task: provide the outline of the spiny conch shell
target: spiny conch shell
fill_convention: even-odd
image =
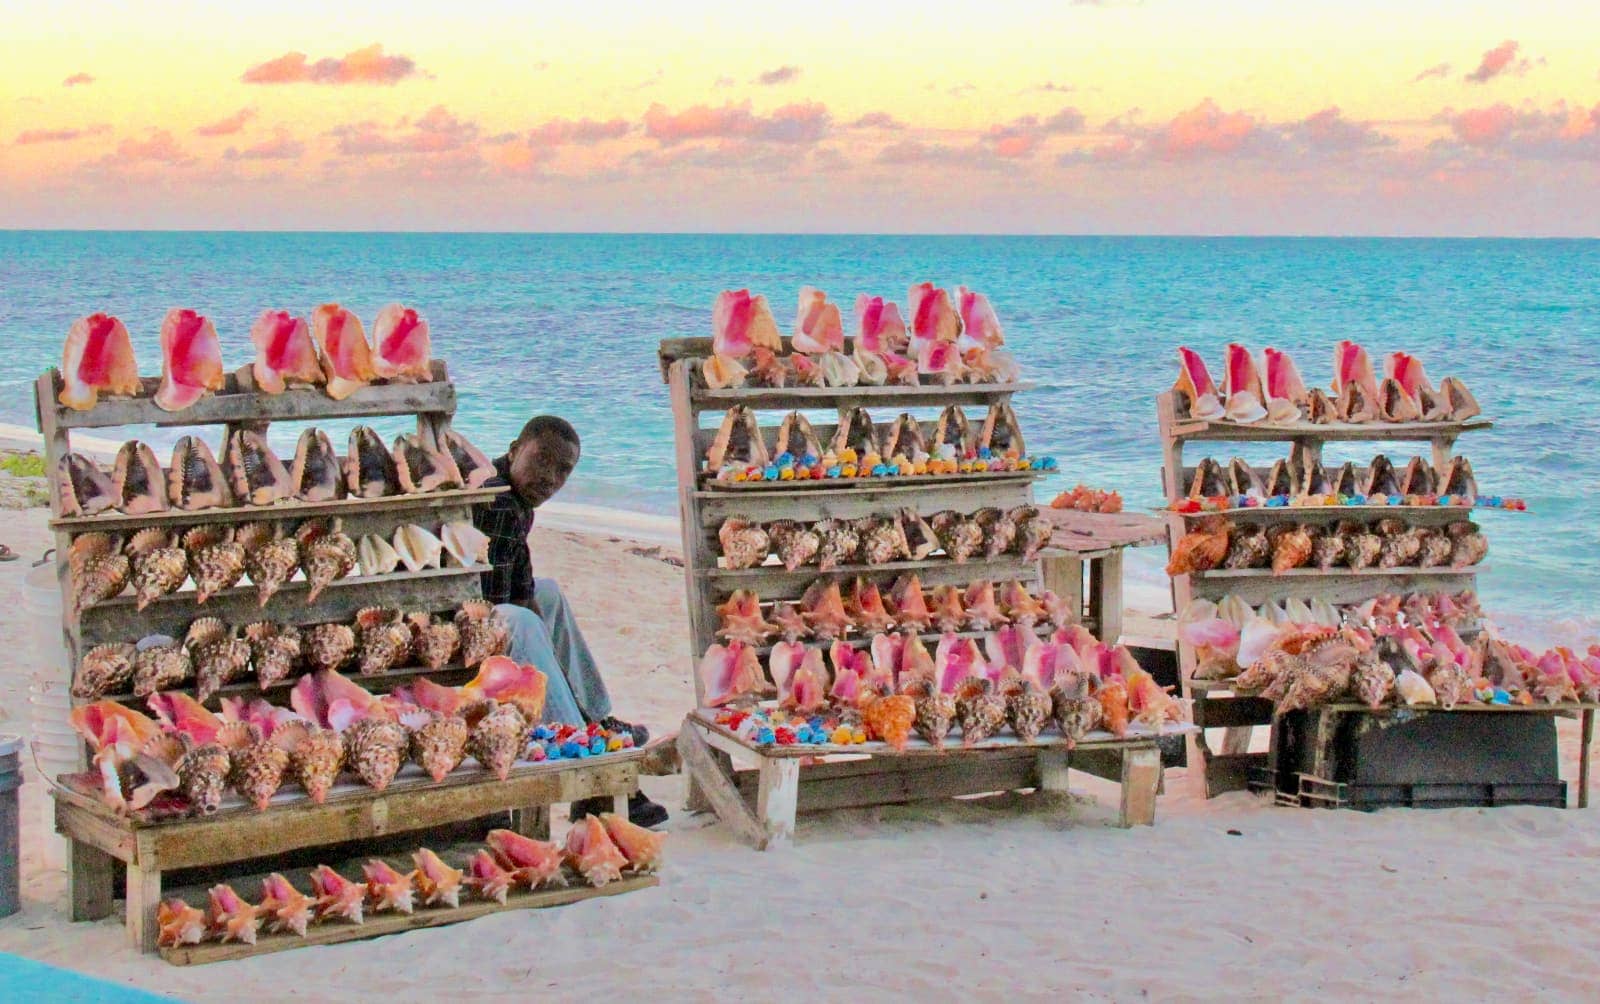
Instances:
[[[412,649],[419,663],[431,670],[441,669],[454,658],[460,648],[460,635],[455,623],[438,619],[426,612],[410,613],[406,618],[412,633]]]
[[[360,675],[379,675],[405,663],[410,653],[411,641],[411,629],[402,619],[399,611],[385,608],[367,607],[356,613],[357,650]]]
[[[170,531],[151,527],[139,531],[129,540],[126,550],[130,558],[137,609],[141,611],[156,599],[175,592],[189,576],[187,554],[175,542]]]
[[[414,910],[414,890],[413,880],[415,873],[400,873],[386,862],[380,859],[373,859],[363,866],[363,874],[367,883],[368,898],[374,912],[393,911],[410,915]]]
[[[859,546],[859,538],[853,524],[847,520],[827,519],[818,523],[815,528],[820,538],[820,547],[818,555],[818,566],[821,571],[828,571],[843,563],[852,561]]]
[[[172,507],[187,511],[232,505],[232,498],[222,471],[209,447],[196,436],[184,436],[174,446],[170,467],[167,474],[167,494]]]
[[[320,502],[343,498],[346,490],[341,460],[325,433],[318,429],[308,428],[300,435],[290,475],[290,487],[295,498],[307,502]]]
[[[245,547],[245,570],[258,591],[258,606],[264,606],[283,584],[291,578],[299,566],[299,545],[295,538],[283,535],[279,524],[253,523],[240,526],[236,532],[236,539]]]
[[[441,567],[443,545],[439,538],[423,527],[413,524],[407,524],[396,528],[393,544],[402,564],[410,571],[415,572],[428,568]]]
[[[351,724],[345,733],[347,763],[363,782],[378,791],[383,791],[394,777],[405,760],[409,751],[409,738],[404,728],[396,722],[370,718],[363,718]]]
[[[500,704],[490,699],[468,709],[467,720],[472,730],[465,750],[502,781],[506,779],[512,766],[522,753],[524,735],[528,726],[526,718],[511,704]]]
[[[291,495],[292,487],[289,472],[268,445],[264,436],[254,430],[239,428],[229,435],[225,444],[222,465],[234,497],[242,504],[268,506]]]
[[[281,873],[273,873],[262,881],[262,900],[260,908],[268,923],[270,931],[274,933],[292,933],[305,938],[311,917],[313,899],[298,891]]]
[[[1051,689],[1052,709],[1052,719],[1065,737],[1070,748],[1101,723],[1103,713],[1101,703],[1095,695],[1090,676],[1074,673],[1059,682]]]
[[[192,805],[205,815],[215,813],[220,807],[222,796],[231,768],[231,759],[227,751],[215,742],[195,744],[185,736],[186,751],[179,759],[176,767],[182,792]]]
[[[433,449],[414,433],[399,436],[395,439],[392,453],[395,464],[397,480],[401,492],[407,494],[432,492],[460,488],[462,484],[462,477],[449,453]]]
[[[289,764],[289,755],[280,744],[263,737],[260,728],[252,723],[233,721],[224,724],[217,734],[217,743],[230,754],[231,765],[229,783],[242,797],[259,811],[264,810],[281,786]]]
[[[821,536],[815,529],[792,520],[780,520],[767,525],[766,529],[773,549],[788,571],[793,571],[810,562],[816,557],[821,547]]]
[[[342,530],[341,520],[312,520],[300,526],[296,532],[300,550],[300,563],[310,585],[306,602],[313,603],[329,584],[347,575],[356,567],[359,557],[356,545]]]
[[[995,735],[1007,723],[1006,702],[999,694],[995,693],[992,680],[982,676],[973,676],[963,681],[956,691],[955,698],[957,718],[962,730],[962,743],[964,747],[970,747]]]
[[[247,903],[227,884],[218,884],[208,891],[209,902],[205,915],[208,931],[221,942],[235,941],[252,945],[256,943],[258,930],[261,923],[260,908]]]
[[[203,703],[224,686],[245,675],[250,670],[250,647],[244,640],[230,636],[231,632],[225,631],[223,636],[190,646],[196,677],[196,699]]]
[[[457,907],[459,903],[459,893],[463,878],[463,871],[448,867],[431,849],[423,848],[414,852],[413,859],[416,869],[414,873],[418,892],[423,896],[423,905]]]
[[[913,508],[903,508],[899,514],[900,528],[909,549],[908,560],[919,561],[926,559],[939,545],[937,536],[928,522],[922,519]]]
[[[1001,690],[1006,706],[1007,722],[1019,739],[1027,744],[1036,740],[1051,716],[1053,707],[1052,699],[1037,682],[1019,673],[1013,673],[1003,681]]]
[[[170,640],[146,645],[142,643],[133,660],[133,692],[135,696],[146,697],[158,692],[176,687],[193,678],[193,667],[189,653],[184,647]]]
[[[395,461],[377,433],[368,426],[358,426],[350,433],[348,451],[345,463],[345,483],[349,495],[360,498],[376,498],[398,494],[400,489]]]
[[[455,715],[443,715],[433,711],[423,709],[402,714],[401,722],[410,732],[410,755],[412,760],[432,777],[435,782],[441,781],[459,765],[464,757],[469,739],[469,730],[465,719]]]
[[[490,538],[478,529],[469,521],[456,521],[442,525],[440,537],[444,549],[454,564],[463,567],[488,564]]]
[[[158,937],[157,942],[159,947],[171,947],[201,943],[207,933],[204,913],[178,897],[161,901],[157,911]]]
[[[981,550],[984,539],[983,529],[975,520],[954,511],[948,510],[933,514],[929,522],[947,556],[956,563],[962,563]]]
[[[662,856],[662,847],[666,834],[654,832],[634,824],[625,817],[614,813],[601,813],[599,817],[608,834],[627,860],[628,871],[639,874],[651,873],[659,866]]]
[[[509,830],[498,829],[489,831],[485,838],[485,843],[498,864],[512,872],[515,881],[532,889],[545,885],[566,885],[561,867],[563,854],[560,847],[552,843],[533,839]]]
[[[74,697],[89,700],[97,699],[107,694],[121,693],[127,689],[133,677],[136,650],[134,645],[126,643],[113,643],[96,646],[84,654],[73,682],[71,692]]]
[[[901,692],[913,699],[915,710],[913,727],[917,734],[935,748],[942,748],[955,717],[955,701],[953,695],[942,693],[931,679],[916,677],[903,682]]]
[[[128,555],[117,552],[115,541],[102,534],[85,534],[74,540],[71,549],[74,553],[69,554],[75,606],[79,611],[120,594],[131,579],[131,562]],[[80,550],[80,543],[91,537],[104,538],[104,543],[94,542]],[[90,547],[107,549],[99,553],[87,553]]]
[[[721,555],[727,568],[734,570],[753,568],[765,561],[771,548],[771,540],[767,531],[757,524],[742,516],[729,516],[718,529],[718,536]]]
[[[598,888],[621,877],[621,871],[629,862],[613,841],[598,816],[588,815],[569,830],[565,846],[565,856],[568,863],[591,885]]]
[[[984,553],[986,557],[994,558],[1006,553],[1010,550],[1018,531],[1017,523],[1009,514],[996,507],[986,507],[973,513],[973,518],[984,531]]]
[[[194,527],[184,533],[181,543],[188,556],[190,577],[195,581],[195,601],[202,604],[218,592],[235,586],[245,571],[245,549],[234,537],[231,531],[215,526]]]
[[[1048,544],[1054,532],[1053,525],[1043,517],[1042,509],[1029,505],[1016,507],[1008,511],[1007,516],[1016,522],[1018,529],[1012,552],[1020,555],[1024,561],[1032,562],[1041,550]]]
[[[454,622],[459,633],[462,663],[467,668],[474,668],[485,659],[504,652],[509,640],[507,628],[491,604],[484,601],[469,601],[462,604],[455,615]]]
[[[885,564],[898,559],[909,559],[910,549],[899,520],[893,517],[870,517],[858,522],[858,535],[860,539],[859,556],[866,564],[873,565]]]
[[[514,879],[513,873],[500,865],[487,849],[479,849],[469,861],[465,883],[476,890],[482,898],[502,904],[506,902],[509,891]]]
[[[289,754],[289,771],[316,804],[322,804],[337,777],[345,758],[344,740],[340,733],[303,720],[290,722],[277,727],[272,740]]]
[[[118,510],[129,515],[140,515],[167,511],[169,506],[163,472],[150,447],[138,441],[128,441],[119,449],[113,471],[113,489]]]
[[[370,534],[361,538],[358,547],[358,564],[361,575],[367,577],[387,574],[394,571],[400,563],[400,556],[387,540],[375,534]]]
[[[113,483],[92,460],[79,454],[70,452],[63,455],[54,474],[54,485],[62,516],[93,516],[110,509],[116,500]]]
[[[478,488],[495,475],[496,471],[488,457],[460,433],[452,429],[447,429],[442,436],[442,445],[449,454],[461,475],[464,483],[468,488]]]
[[[330,623],[311,626],[303,632],[302,651],[307,666],[313,670],[336,670],[346,664],[355,651],[357,642],[354,630],[347,625]]]
[[[295,627],[268,621],[262,621],[246,625],[241,633],[250,650],[250,662],[256,673],[257,687],[267,689],[287,678],[298,666],[302,648],[302,637]]]
[[[316,901],[316,915],[319,922],[336,916],[359,925],[363,922],[363,911],[366,895],[365,884],[350,881],[326,865],[320,865],[310,873],[309,878]]]

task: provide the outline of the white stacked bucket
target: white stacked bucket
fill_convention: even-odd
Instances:
[[[71,726],[70,669],[62,632],[62,603],[54,561],[31,570],[25,578],[23,598],[33,642],[27,650],[35,654],[29,684],[31,757],[47,779],[78,770],[83,745]],[[41,821],[44,834],[43,848],[46,867],[61,867],[65,860],[65,841],[54,833],[51,801],[45,798],[28,800],[47,816]]]

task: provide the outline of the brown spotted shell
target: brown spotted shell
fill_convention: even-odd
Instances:
[[[151,645],[136,653],[133,660],[133,694],[138,697],[146,697],[157,692],[179,686],[193,678],[193,667],[189,651],[179,643]]]
[[[810,563],[817,557],[821,547],[821,536],[815,529],[793,520],[780,520],[767,525],[766,529],[774,552],[790,572]]]
[[[843,563],[852,562],[859,548],[860,541],[854,524],[848,520],[828,519],[818,523],[815,528],[820,540],[820,547],[818,553],[818,568],[823,571],[828,571]]]
[[[1053,709],[1052,699],[1038,684],[1025,677],[1008,683],[1003,691],[1007,723],[1020,740],[1026,743],[1035,741],[1049,720]]]
[[[1102,705],[1081,680],[1073,679],[1058,684],[1051,689],[1052,707],[1052,718],[1070,745],[1074,744],[1100,725],[1103,712]]]
[[[247,544],[245,570],[256,587],[258,595],[258,606],[264,606],[271,598],[293,575],[300,563],[299,545],[293,537],[274,537],[258,543],[254,548]]]
[[[953,562],[962,563],[981,551],[984,540],[984,530],[975,520],[954,511],[946,510],[934,514],[928,521],[946,554]]]
[[[345,732],[347,763],[366,784],[378,791],[384,790],[397,773],[409,753],[409,737],[403,727],[392,721],[366,718],[355,722]]]
[[[412,730],[410,738],[410,753],[412,760],[425,770],[437,782],[457,768],[466,754],[469,732],[466,721],[461,717],[453,715],[447,716],[430,713],[429,719],[422,725]]]
[[[191,804],[203,814],[212,814],[220,807],[222,796],[231,768],[231,760],[228,753],[219,745],[213,742],[194,746],[188,749],[177,762],[177,771],[182,792]]]
[[[454,623],[438,619],[425,612],[411,613],[407,618],[412,634],[411,645],[413,653],[420,664],[430,670],[440,670],[454,659],[460,647],[460,633]]]
[[[992,681],[981,677],[972,677],[963,682],[955,697],[956,718],[961,728],[963,746],[970,746],[996,735],[1007,723],[1006,702],[999,694],[995,693]]]
[[[285,749],[289,756],[289,768],[293,777],[306,791],[314,803],[322,804],[342,768],[345,758],[345,745],[343,736],[338,732],[304,721],[292,721],[278,727],[273,734],[273,742]]]
[[[154,600],[175,592],[189,576],[188,554],[180,547],[176,546],[170,533],[156,528],[148,528],[138,532],[131,538],[127,548],[131,564],[131,578],[135,592],[137,609],[143,610]]]
[[[84,654],[72,686],[72,696],[88,700],[94,700],[106,695],[126,692],[133,677],[136,650],[134,645],[125,643],[114,643],[95,646]]]
[[[1010,514],[996,507],[986,507],[973,513],[973,518],[984,532],[983,552],[986,557],[994,558],[1007,553],[1012,547],[1018,532],[1017,520]]]
[[[488,701],[468,710],[467,720],[473,723],[466,751],[501,780],[505,780],[514,762],[521,756],[527,724],[526,719],[514,705]]]
[[[189,572],[195,584],[196,602],[202,604],[218,592],[236,585],[245,572],[245,549],[228,530],[214,526],[194,527],[184,534],[182,540],[183,547],[188,556]]]
[[[117,595],[128,585],[131,577],[131,558],[122,552],[118,539],[107,533],[93,531],[76,536],[68,548],[68,565],[74,590],[74,601],[77,609],[81,610]]]
[[[509,641],[507,628],[491,604],[483,601],[468,601],[459,608],[455,616],[455,622],[460,638],[462,663],[468,668],[474,667],[490,656],[503,653]]]
[[[245,730],[239,730],[240,736],[225,735],[232,727],[247,724],[240,722],[229,722],[218,732],[218,744],[229,751],[231,763],[229,783],[243,798],[258,810],[264,810],[281,786],[289,764],[289,754],[277,743],[261,738],[260,731],[252,725]]]
[[[956,710],[953,695],[942,693],[930,679],[918,678],[907,682],[902,688],[902,692],[913,698],[915,707],[913,726],[918,735],[936,748],[942,747],[954,721]]]
[[[357,566],[359,554],[356,544],[343,530],[340,520],[313,520],[301,525],[296,532],[300,555],[300,563],[310,585],[307,602],[313,602],[327,585],[349,574]]]
[[[242,631],[243,637],[250,649],[250,661],[255,670],[258,687],[264,689],[270,687],[287,678],[296,671],[300,663],[303,642],[299,630],[293,626],[269,621],[261,621],[246,625]]]
[[[356,651],[357,641],[354,630],[347,625],[330,623],[311,626],[304,631],[302,637],[302,655],[307,666],[313,670],[337,670],[346,664]]]
[[[191,650],[196,678],[196,699],[203,703],[224,686],[246,675],[250,668],[250,647],[244,640],[232,636],[196,646]]]
[[[358,668],[361,675],[379,675],[406,663],[410,654],[412,633],[410,627],[402,618],[399,611],[386,608],[370,607],[358,611],[355,620]]]

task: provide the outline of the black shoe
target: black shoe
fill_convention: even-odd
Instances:
[[[599,796],[572,802],[569,808],[569,817],[571,821],[576,822],[589,815],[598,815],[613,811],[615,803],[613,798],[609,796]]]
[[[645,726],[628,723],[613,716],[607,716],[598,723],[604,728],[612,732],[619,732],[626,731],[631,733],[635,747],[642,747],[646,745],[649,739],[649,732]]]
[[[669,814],[665,807],[652,801],[641,792],[637,792],[629,798],[629,820],[635,825],[646,828],[653,828],[665,823],[669,819]]]

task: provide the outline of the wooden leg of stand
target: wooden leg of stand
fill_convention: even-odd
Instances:
[[[798,799],[799,777],[799,760],[792,757],[778,758],[763,758],[760,768],[757,802],[757,813],[765,832],[767,849],[788,844],[793,840]]]
[[[528,807],[512,811],[512,829],[519,834],[538,840],[548,840],[550,836],[550,807],[546,805]]]
[[[1156,747],[1124,749],[1122,756],[1121,800],[1119,822],[1124,827],[1139,825],[1153,825],[1158,783],[1161,770],[1160,752]]]
[[[1590,756],[1594,730],[1594,709],[1584,709],[1581,714],[1581,731],[1578,792],[1578,808],[1587,808],[1589,799]]]
[[[158,929],[156,914],[161,895],[162,881],[160,871],[129,863],[126,869],[126,926],[130,944],[137,950],[143,952],[153,952],[157,951]]]
[[[69,864],[71,907],[71,920],[76,921],[93,921],[109,916],[113,910],[113,857],[88,844],[69,840]]]

